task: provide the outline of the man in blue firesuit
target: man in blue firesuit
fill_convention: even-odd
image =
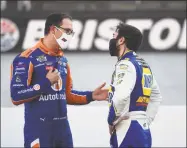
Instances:
[[[151,147],[152,143],[151,133],[149,127],[151,123],[154,119],[157,112],[162,99],[158,85],[152,72],[150,67],[146,61],[138,56],[136,53],[142,41],[142,35],[140,31],[136,28],[130,25],[120,23],[117,28],[112,38],[109,43],[109,50],[111,56],[117,56],[118,58],[112,78],[112,80],[109,92],[109,113],[108,117],[109,131],[111,135],[110,143],[112,147],[135,147],[133,148],[142,147]]]
[[[11,66],[11,96],[13,104],[18,105],[25,103],[25,116],[24,139],[24,147],[73,147],[72,135],[67,117],[67,104],[87,104],[95,100],[105,100],[108,96],[108,90],[103,88],[105,84],[103,84],[93,91],[76,91],[72,89],[72,82],[70,68],[67,60],[64,55],[62,49],[66,49],[73,35],[72,18],[66,14],[57,14],[59,13],[49,15],[46,20],[45,27],[44,38],[41,38],[39,42],[33,47],[16,56]]]

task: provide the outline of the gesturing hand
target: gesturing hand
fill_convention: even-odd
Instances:
[[[47,72],[46,78],[48,78],[51,83],[51,85],[56,84],[54,83],[58,83],[59,77],[59,73],[56,69],[53,73],[52,70],[54,69],[51,68],[48,73]]]
[[[103,83],[103,84],[94,90],[92,94],[92,98],[95,100],[100,101],[106,100],[108,97],[108,89],[102,89],[106,84],[107,83]]]

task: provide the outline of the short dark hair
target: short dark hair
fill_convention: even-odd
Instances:
[[[125,43],[128,49],[129,48],[130,50],[137,51],[139,47],[141,44],[143,37],[142,32],[141,34],[140,30],[133,26],[126,24],[122,22],[120,22],[117,26],[118,34],[117,38],[119,39],[120,37],[124,37],[126,41]]]
[[[52,26],[53,25],[57,26],[60,25],[61,21],[66,18],[70,19],[71,21],[72,19],[73,18],[69,15],[65,13],[52,13],[54,14],[50,14],[47,18],[45,24],[44,36],[45,35],[47,35],[49,33],[51,25]]]

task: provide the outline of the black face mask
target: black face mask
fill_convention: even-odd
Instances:
[[[111,56],[117,56],[117,46],[116,48],[117,39],[111,39],[109,43],[109,51]]]

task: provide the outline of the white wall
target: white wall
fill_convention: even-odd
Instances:
[[[183,53],[141,53],[141,56],[147,60],[151,67],[159,84],[163,98],[162,106],[160,109],[157,117],[151,128],[153,135],[153,147],[169,146],[168,147],[186,146],[186,73],[186,55]],[[78,147],[85,146],[109,146],[109,137],[107,123],[107,114],[108,108],[107,104],[103,102],[101,103],[94,102],[86,106],[69,106],[68,112],[74,140],[74,145]],[[24,115],[23,106],[19,107],[13,107],[10,98],[10,92],[9,88],[10,80],[10,65],[16,54],[1,54],[1,147],[19,147],[23,146],[23,132]],[[94,54],[90,53],[88,54],[66,54],[70,63],[74,85],[74,88],[81,90],[92,90],[104,81],[109,85],[112,73],[117,58],[110,57],[108,53],[100,54]]]
[[[107,122],[107,117],[108,109],[107,105],[99,106],[85,105],[87,106],[68,106],[68,112],[71,129],[72,129],[74,144],[75,147],[109,147],[109,136]],[[157,116],[151,127],[152,134],[153,138],[153,147],[186,147],[186,106],[161,106]],[[2,108],[1,113],[1,147],[23,147],[23,134],[24,116],[24,112],[23,107],[12,107],[10,108]]]
[[[157,81],[160,87],[161,92],[163,96],[163,100],[162,105],[186,105],[186,57],[185,53],[141,53],[140,55],[149,63],[151,67]],[[107,86],[109,86],[116,61],[117,61],[116,57],[112,57],[107,53],[101,53],[95,54],[97,53],[72,54],[64,54],[67,56],[71,69],[73,81],[74,88],[78,90],[92,90],[94,89],[103,82],[107,82]],[[1,54],[1,106],[8,107],[12,106],[10,98],[10,93],[9,89],[10,81],[10,67],[11,63],[15,56],[15,54]]]

